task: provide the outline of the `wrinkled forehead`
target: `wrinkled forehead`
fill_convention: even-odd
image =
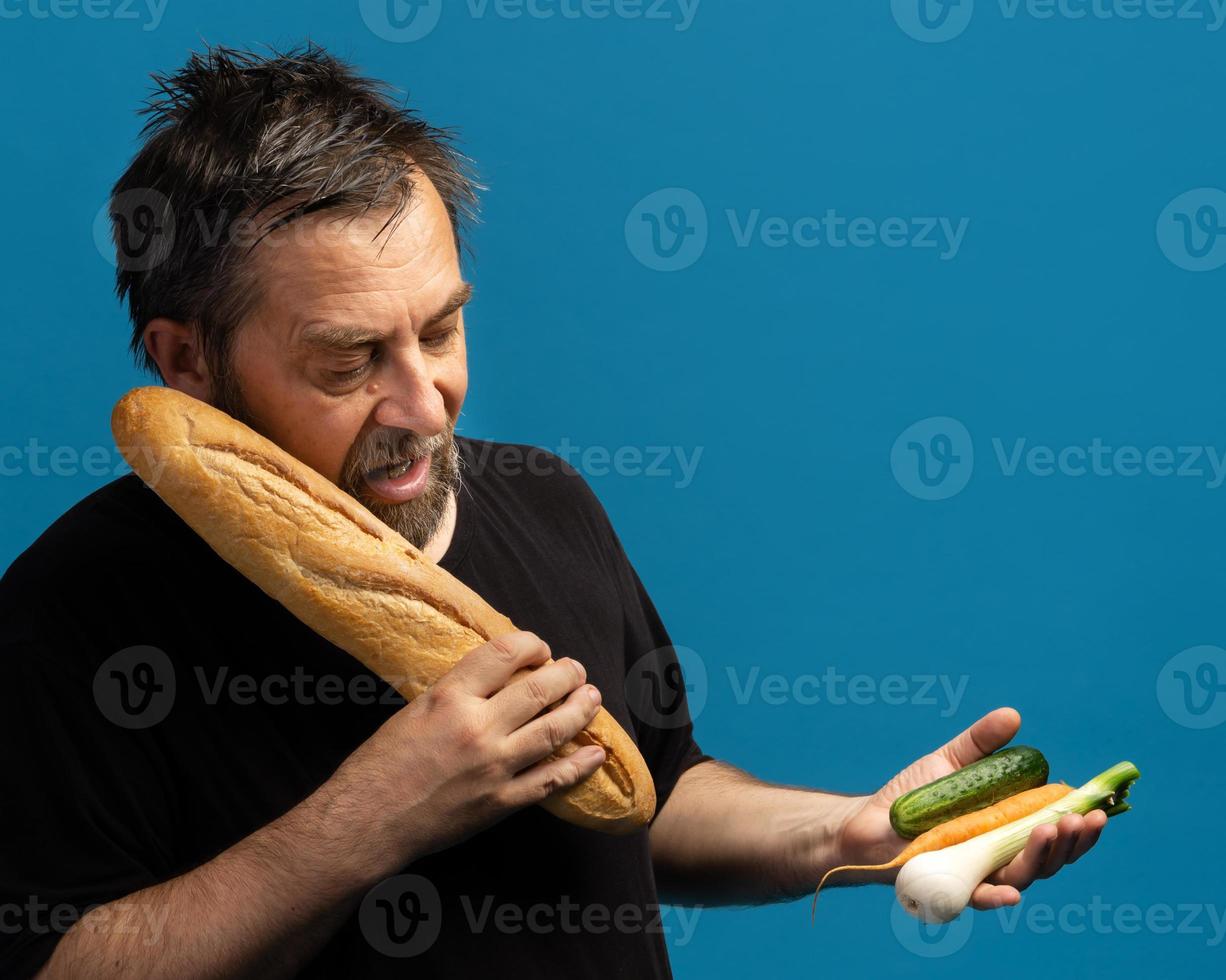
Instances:
[[[372,208],[366,212],[316,211],[282,222],[274,212],[261,216],[252,225],[253,245],[248,252],[249,270],[259,294],[257,315],[288,324],[306,317],[373,317],[386,320],[416,319],[446,300],[460,284],[459,262],[451,221],[442,200],[424,178],[399,214],[388,208]]]

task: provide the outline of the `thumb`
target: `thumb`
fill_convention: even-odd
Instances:
[[[1020,713],[1010,707],[1001,707],[990,712],[979,719],[969,727],[937,750],[937,754],[945,758],[955,769],[959,769],[990,754],[1009,742],[1016,735],[1021,723]]]

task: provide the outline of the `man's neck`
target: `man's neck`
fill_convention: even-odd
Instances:
[[[451,493],[448,497],[445,513],[437,531],[422,550],[426,556],[437,564],[447,552],[455,532],[457,510],[455,493]]]

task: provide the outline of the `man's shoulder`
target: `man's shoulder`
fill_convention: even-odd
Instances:
[[[581,473],[557,452],[529,444],[456,436],[464,462],[463,477],[489,485],[497,485],[510,492],[535,498],[539,501],[557,504],[567,503],[587,510],[600,508],[599,500]]]
[[[97,586],[97,576],[135,557],[147,541],[167,538],[174,532],[174,523],[167,519],[172,512],[135,474],[128,474],[101,487],[74,505],[42,532],[32,544],[15,559],[0,580],[0,590],[7,598],[19,593],[36,596],[47,590],[73,583],[79,588]]]
[[[517,513],[517,522],[532,529],[534,534],[560,538],[571,551],[585,545],[593,557],[605,562],[615,549],[616,536],[605,508],[581,472],[560,454],[531,444],[458,437],[464,461],[463,478],[470,492],[484,501],[488,507]]]

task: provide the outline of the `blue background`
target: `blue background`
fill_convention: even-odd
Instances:
[[[461,432],[546,446],[702,448],[692,483],[683,487],[675,456],[670,476],[588,474],[676,641],[696,651],[709,688],[696,728],[702,747],[769,780],[865,791],[1000,703],[1023,711],[1023,740],[1046,751],[1056,776],[1077,783],[1125,757],[1141,766],[1133,813],[1114,821],[1091,857],[1026,893],[1032,906],[1202,906],[1191,928],[1117,924],[1044,930],[983,913],[934,960],[921,937],[894,929],[892,892],[879,888],[830,892],[810,929],[807,903],[703,913],[689,942],[669,941],[677,977],[776,975],[798,970],[1063,976],[1221,967],[1208,909],[1222,916],[1222,726],[1194,730],[1158,702],[1169,659],[1189,646],[1226,643],[1221,515],[1225,491],[1201,477],[1005,473],[991,440],[1053,446],[1226,446],[1222,425],[1226,268],[1190,273],[1163,254],[1154,225],[1170,200],[1190,189],[1226,186],[1221,100],[1226,35],[1200,21],[1012,16],[981,0],[964,32],[945,43],[922,43],[901,30],[889,3],[701,2],[686,31],[676,21],[483,15],[448,0],[437,28],[420,41],[393,43],[368,30],[356,2],[169,3],[157,28],[139,2],[135,19],[39,16],[26,2],[0,24],[0,83],[7,94],[0,163],[8,193],[0,347],[0,446],[109,446],[109,406],[141,377],[126,357],[127,322],[111,291],[113,270],[94,244],[92,222],[134,149],[149,71],[173,69],[203,43],[290,45],[309,37],[404,90],[433,123],[458,126],[488,186],[470,274],[478,289],[469,318],[470,387]],[[738,245],[725,215],[822,216],[831,207],[843,216],[969,219],[960,250]],[[776,704],[736,696],[754,666],[792,681],[812,673],[968,676],[960,703]],[[705,251],[684,269],[657,272],[632,252],[623,228],[637,201],[662,188],[685,188],[703,201],[710,224]],[[933,415],[958,419],[973,439],[974,471],[962,492],[937,501],[913,497],[914,475],[890,466],[896,436]],[[0,567],[105,477],[36,475],[22,462],[1,483]]]

